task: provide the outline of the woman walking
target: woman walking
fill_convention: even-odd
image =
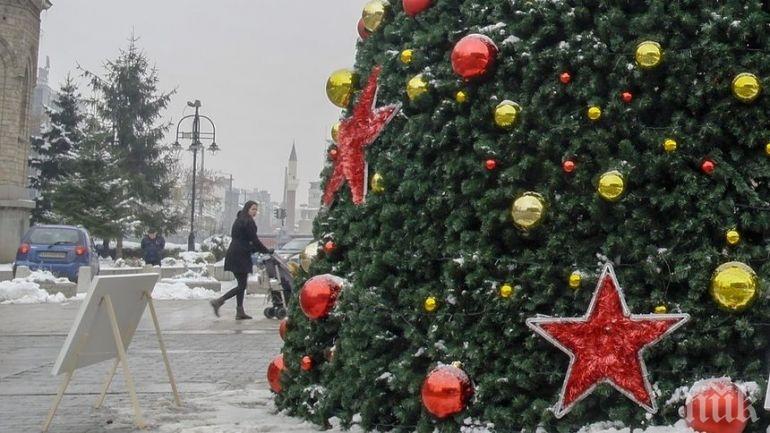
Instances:
[[[224,269],[233,273],[238,285],[221,297],[210,301],[215,315],[219,318],[219,308],[229,299],[235,296],[237,300],[236,320],[253,319],[244,312],[243,304],[248,278],[253,266],[251,255],[256,252],[271,254],[275,251],[267,248],[261,243],[257,235],[257,228],[254,219],[257,213],[257,203],[253,201],[247,201],[233,224],[231,232],[232,240],[226,254]]]

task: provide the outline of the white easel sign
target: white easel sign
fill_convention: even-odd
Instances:
[[[181,404],[165,348],[151,295],[159,277],[157,273],[148,274],[109,276],[101,276],[94,278],[52,371],[53,375],[66,374],[43,428],[43,432],[47,431],[75,370],[101,362],[115,359],[95,407],[99,408],[103,402],[117,368],[121,363],[126,384],[132,401],[136,427],[144,428],[133,379],[128,366],[126,353],[139,323],[148,305],[175,401],[177,407]]]

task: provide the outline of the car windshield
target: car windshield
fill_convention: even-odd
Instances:
[[[305,248],[313,239],[299,238],[300,239],[294,239],[285,244],[278,249],[282,250],[300,250]]]
[[[33,228],[29,237],[29,242],[35,244],[47,244],[51,245],[76,244],[79,242],[79,234],[76,230],[60,228]]]

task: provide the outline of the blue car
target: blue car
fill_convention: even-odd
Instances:
[[[25,266],[32,270],[46,270],[57,276],[65,277],[72,281],[77,282],[79,267],[91,267],[91,275],[96,276],[99,271],[99,258],[92,239],[87,230],[81,227],[62,225],[37,225],[30,228],[24,235],[19,246],[13,268],[14,276],[18,266]]]

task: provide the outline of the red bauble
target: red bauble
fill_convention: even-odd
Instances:
[[[271,390],[276,393],[280,393],[282,391],[281,382],[281,378],[282,374],[285,370],[283,355],[281,354],[274,358],[270,364],[267,371],[267,377]]]
[[[451,55],[451,59],[453,70],[459,75],[465,79],[473,79],[485,75],[493,66],[499,49],[489,37],[479,34],[471,34],[461,39],[455,46]]]
[[[309,319],[314,320],[320,319],[326,317],[334,306],[342,285],[340,279],[330,274],[326,274],[316,276],[305,282],[300,292],[299,298],[301,308],[304,313]]]
[[[329,151],[328,154],[330,159],[335,160],[337,159],[338,155],[338,150],[336,147],[332,147]]]
[[[716,163],[709,159],[707,159],[702,162],[701,166],[701,170],[706,174],[713,174],[713,171],[714,173],[716,167]]]
[[[717,379],[706,382],[689,397],[686,406],[686,413],[685,418],[688,426],[696,431],[706,433],[742,433],[745,429],[750,416],[749,406],[751,405],[746,396],[737,386],[726,379]]]
[[[362,17],[358,22],[357,27],[358,33],[360,38],[363,40],[367,39],[371,34],[366,28],[364,24]]]
[[[631,103],[633,99],[633,95],[632,93],[628,91],[625,91],[621,93],[621,100],[626,103]]]
[[[421,393],[421,399],[424,406],[431,414],[441,419],[454,415],[464,410],[468,401],[472,396],[474,392],[470,379],[464,371],[451,365],[444,365],[436,368],[430,372],[422,384]]]
[[[576,163],[572,160],[565,160],[562,165],[563,171],[566,173],[573,173],[576,167]]]
[[[284,318],[280,321],[279,328],[279,334],[281,338],[285,341],[286,334],[288,330],[288,318]]]
[[[334,252],[336,249],[336,244],[332,241],[327,241],[324,245],[324,251],[326,254],[330,254]]]
[[[485,161],[485,168],[490,171],[494,170],[497,166],[497,161],[494,159],[489,159]]]
[[[432,0],[403,0],[403,6],[404,12],[408,15],[413,17],[422,12],[426,10],[431,6]]]
[[[572,78],[570,73],[568,72],[563,72],[560,76],[559,78],[561,82],[562,83],[566,85],[567,84],[571,83]]]
[[[583,317],[571,318],[558,318],[543,316],[527,319],[526,325],[570,356],[570,362],[558,402],[553,410],[556,418],[562,418],[601,383],[609,383],[651,414],[657,411],[656,403],[642,354],[644,350],[681,326],[690,318],[688,314],[657,314],[635,315],[629,311],[611,265],[606,264],[587,312]]]
[[[301,369],[304,371],[309,371],[312,369],[313,365],[313,361],[311,357],[306,355],[302,357],[300,364]]]

